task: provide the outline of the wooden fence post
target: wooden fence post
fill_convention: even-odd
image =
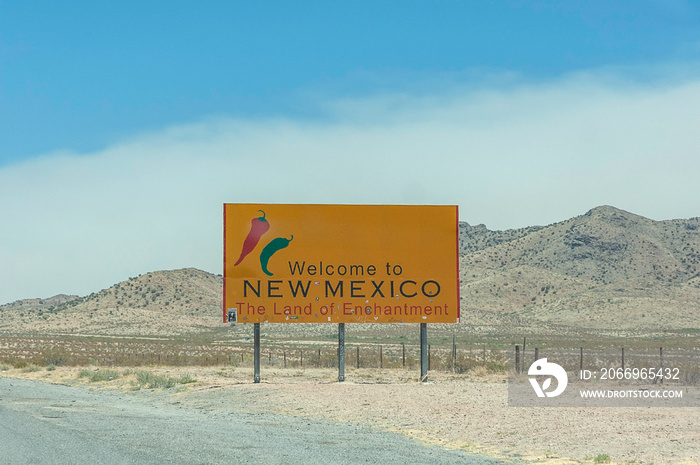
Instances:
[[[455,373],[456,367],[457,352],[456,351],[456,341],[454,333],[453,335],[452,354],[452,369],[453,373]]]
[[[625,364],[624,349],[624,346],[621,350],[621,367],[624,373]]]

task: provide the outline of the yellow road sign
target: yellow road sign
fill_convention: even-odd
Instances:
[[[459,321],[458,242],[458,215],[456,206],[319,205],[263,204],[224,204],[224,321],[251,323],[269,322],[332,323],[452,323]]]

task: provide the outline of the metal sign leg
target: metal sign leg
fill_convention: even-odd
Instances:
[[[345,323],[339,323],[338,332],[338,381],[342,383],[345,379]]]
[[[427,354],[428,350],[427,345],[427,323],[420,323],[420,335],[421,357],[421,382],[426,382],[427,380],[428,365]]]
[[[254,383],[260,383],[260,323],[255,323],[254,326]]]

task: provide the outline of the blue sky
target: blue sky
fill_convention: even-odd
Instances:
[[[700,52],[699,6],[684,2],[639,0],[608,2],[497,2],[413,1],[391,2],[191,2],[173,1],[127,2],[45,1],[0,3],[0,123],[0,163],[9,164],[59,149],[88,152],[100,149],[124,137],[212,116],[326,118],[317,105],[320,98],[374,95],[385,91],[432,92],[435,81],[470,82],[486,87],[482,73],[516,73],[519,79],[541,80],[576,71],[608,67],[651,65],[697,59]]]
[[[85,294],[150,270],[194,266],[216,273],[221,271],[221,202],[406,203],[459,204],[461,220],[499,229],[560,221],[605,203],[656,219],[699,216],[698,109],[700,95],[700,3],[680,1],[496,2],[418,1],[388,2],[77,2],[0,2],[0,217],[0,303],[27,297],[45,297],[60,292]]]

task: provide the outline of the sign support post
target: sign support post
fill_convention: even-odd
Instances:
[[[260,323],[254,323],[254,383],[260,383]]]
[[[339,323],[338,328],[338,382],[343,382],[345,379],[345,323]]]
[[[421,377],[420,375],[421,382],[426,382],[427,380],[428,363],[427,358],[427,323],[420,323],[420,332],[421,370]]]

